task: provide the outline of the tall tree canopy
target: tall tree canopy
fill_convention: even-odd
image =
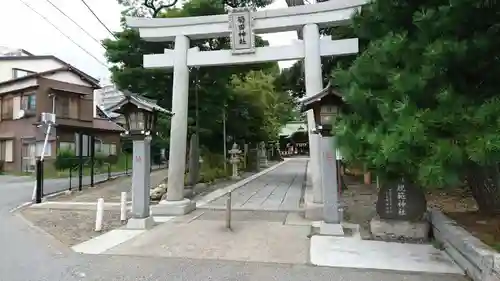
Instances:
[[[189,108],[189,118],[190,131],[194,130],[195,114],[195,91],[199,97],[200,143],[207,148],[214,151],[221,151],[223,108],[227,109],[228,120],[227,125],[227,133],[235,139],[243,139],[249,141],[266,140],[274,137],[275,129],[274,121],[284,122],[289,111],[281,107],[292,103],[283,100],[288,98],[271,85],[265,86],[267,82],[272,83],[279,72],[278,63],[262,63],[251,65],[203,67],[190,69]],[[142,94],[159,101],[160,105],[166,108],[171,108],[172,93],[172,71],[144,69],[142,63],[143,54],[162,53],[165,48],[173,48],[173,43],[146,42],[140,39],[138,32],[124,26],[124,31],[117,34],[118,40],[106,40],[105,44],[107,48],[106,55],[109,61],[115,65],[111,70],[113,80],[120,89]],[[184,3],[181,8],[167,9],[160,17],[182,17],[221,14],[225,13],[222,1],[218,0],[191,0]],[[202,51],[226,49],[230,48],[228,38],[214,38],[202,40],[191,40],[191,47],[198,46]],[[137,0],[122,0],[122,4],[130,6],[124,12],[128,15],[141,16],[149,16],[147,10],[143,10]],[[165,146],[168,142],[169,133],[169,119],[161,119],[159,125]],[[241,6],[249,4],[260,6],[268,4],[267,0],[241,2]],[[257,36],[257,46],[265,46],[267,42]]]
[[[500,153],[500,134],[498,130],[500,123],[500,102],[498,97],[500,70],[500,24],[500,3],[492,1],[459,0],[451,1],[438,0],[429,1],[377,0],[367,5],[360,14],[354,17],[354,35],[371,43],[353,62],[351,66],[333,72],[333,80],[343,91],[350,110],[340,116],[337,128],[343,155],[349,160],[357,160],[367,164],[387,179],[407,178],[423,186],[444,186],[456,184],[466,178],[481,209],[488,212],[500,212],[500,200],[498,164]]]

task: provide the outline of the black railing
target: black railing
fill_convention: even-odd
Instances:
[[[66,161],[65,166],[70,166],[70,168],[57,170],[54,164],[49,162],[44,163],[44,176],[45,181],[43,195],[44,196],[68,190],[76,190],[80,191],[87,187],[113,179],[118,177],[132,175],[132,155],[124,153],[117,155],[113,155],[106,157],[96,157],[93,163],[91,157],[84,157],[81,159],[77,157],[63,159]],[[151,157],[151,171],[167,167],[167,160],[157,155]]]

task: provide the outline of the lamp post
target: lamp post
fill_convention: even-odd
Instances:
[[[150,214],[150,171],[151,143],[152,135],[155,134],[155,126],[157,122],[158,113],[165,113],[171,116],[172,113],[156,105],[156,101],[144,98],[127,92],[123,100],[107,110],[123,114],[125,121],[125,131],[121,136],[131,139],[133,143],[132,189],[132,217],[127,224],[127,228],[136,229],[144,229],[151,228],[154,223],[153,219]]]
[[[313,96],[307,98],[302,101],[302,111],[313,110],[316,128],[314,128],[312,132],[320,135],[320,146],[321,158],[320,160],[321,182],[323,193],[323,223],[320,229],[321,234],[332,235],[343,235],[344,233],[341,225],[342,219],[342,211],[340,205],[340,180],[338,160],[336,156],[337,145],[333,129],[333,122],[341,107],[344,103],[340,95],[336,92],[328,85],[325,89]]]

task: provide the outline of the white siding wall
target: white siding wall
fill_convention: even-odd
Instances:
[[[24,59],[20,60],[0,60],[0,82],[6,81],[12,79],[12,69],[17,68],[31,71],[36,72],[41,72],[62,67],[63,65],[59,62],[53,59],[39,59],[31,60]]]

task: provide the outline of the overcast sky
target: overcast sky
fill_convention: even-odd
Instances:
[[[52,54],[99,79],[105,79],[109,77],[109,73],[106,67],[106,61],[104,57],[104,50],[101,45],[96,42],[65,17],[46,0],[22,0],[48,19],[62,31],[89,53],[90,55],[73,43],[37,14],[24,5],[20,0],[3,0],[0,12],[0,46],[25,49],[36,55]],[[55,5],[69,16],[94,37],[100,40],[111,36],[108,32],[87,9],[81,0],[51,0]],[[108,28],[114,31],[121,29],[120,24],[121,9],[116,0],[86,0],[87,3]],[[263,36],[272,45],[287,45],[297,38],[295,32],[284,32],[277,34],[267,34]],[[285,0],[277,0],[267,8],[271,9],[287,7]],[[293,62],[280,62],[281,67],[289,67]]]

